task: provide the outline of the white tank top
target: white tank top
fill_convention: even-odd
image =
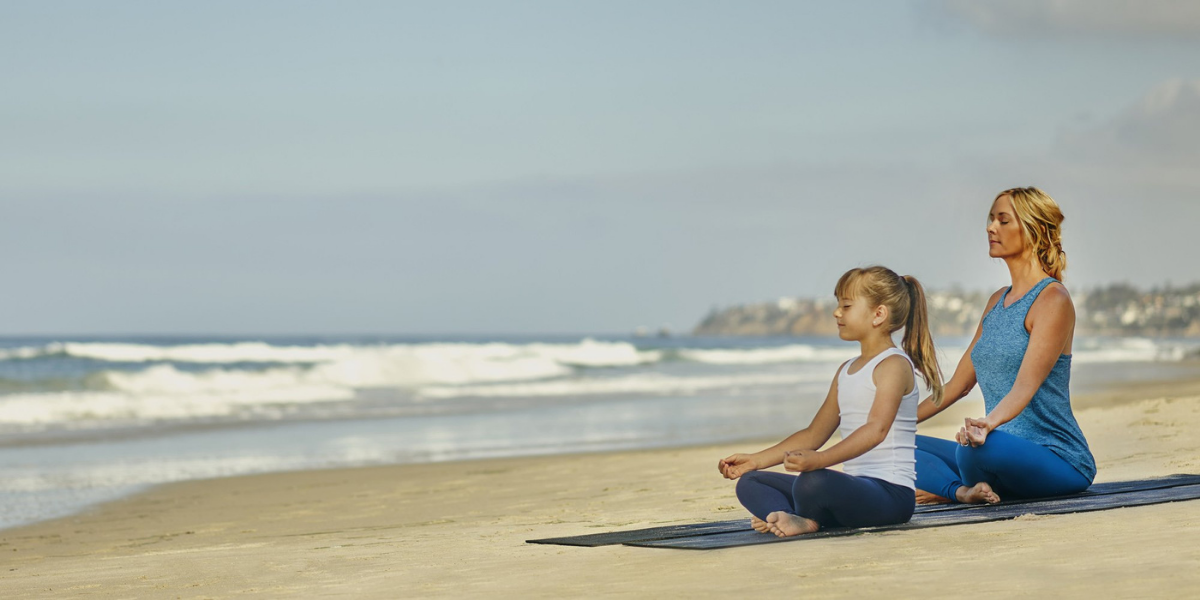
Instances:
[[[843,468],[845,473],[856,476],[874,477],[895,484],[915,489],[915,443],[919,390],[914,379],[913,391],[902,398],[895,420],[884,439],[880,444],[858,457],[845,462]],[[841,420],[839,430],[843,439],[865,424],[875,399],[876,387],[873,381],[873,371],[883,359],[896,354],[903,356],[912,367],[912,360],[898,348],[889,348],[869,361],[853,374],[848,373],[852,361],[848,362],[840,369],[838,377],[838,403]]]

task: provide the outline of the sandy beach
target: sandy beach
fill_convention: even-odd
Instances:
[[[1021,518],[1011,521],[710,551],[686,551],[622,547],[581,548],[525,544],[527,539],[736,518],[744,514],[733,495],[733,485],[716,474],[716,459],[735,451],[754,450],[773,439],[723,446],[271,474],[171,484],[75,516],[0,532],[0,595],[6,598],[67,597],[138,598],[320,597],[387,598],[441,596],[569,597],[607,595],[634,597],[804,593],[808,597],[844,597],[885,592],[901,596],[960,597],[966,594],[1053,596],[1150,597],[1200,589],[1200,501],[1070,515]],[[1077,412],[1100,466],[1098,482],[1200,471],[1200,380],[1137,386],[1076,399]],[[925,434],[951,436],[962,416],[980,409],[961,403],[922,428]]]

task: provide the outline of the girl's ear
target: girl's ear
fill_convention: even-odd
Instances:
[[[890,311],[886,305],[880,305],[875,309],[872,321],[873,326],[878,327],[882,326],[888,322],[890,315]]]

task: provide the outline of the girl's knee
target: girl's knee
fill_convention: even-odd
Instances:
[[[797,498],[808,498],[820,496],[828,486],[833,473],[825,469],[802,473],[793,484],[793,495]]]
[[[749,488],[761,485],[760,479],[762,474],[757,471],[750,471],[740,476],[737,480],[735,490],[739,495],[743,493]]]

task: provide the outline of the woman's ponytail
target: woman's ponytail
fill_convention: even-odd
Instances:
[[[932,392],[931,400],[935,406],[940,406],[943,399],[943,387],[941,370],[937,360],[935,349],[930,331],[927,307],[924,291],[917,279],[911,276],[903,276],[911,302],[902,343],[903,349],[913,361],[917,369],[921,373],[926,385]]]

